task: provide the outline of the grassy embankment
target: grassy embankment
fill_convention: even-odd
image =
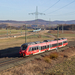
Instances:
[[[53,53],[49,52],[51,53],[47,56],[47,55],[41,58],[36,59],[38,58],[35,59],[35,60],[22,64],[18,66],[16,66],[8,70],[1,72],[0,75],[9,75],[7,74],[12,75],[75,75],[75,55],[74,57],[75,53],[75,47],[71,47],[73,48],[69,48],[65,50],[62,52],[56,53],[58,52],[51,52]]]

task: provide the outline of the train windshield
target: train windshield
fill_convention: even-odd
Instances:
[[[27,45],[22,45],[21,48],[22,50],[26,50],[27,49]]]

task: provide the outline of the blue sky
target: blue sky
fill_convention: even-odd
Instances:
[[[56,20],[64,21],[71,20],[75,20],[75,0],[0,0],[0,20],[12,20],[23,21],[34,20],[35,19],[35,15],[30,15],[27,13],[34,13],[36,10],[36,6],[38,6],[38,12],[43,13],[45,13],[45,15],[40,15],[39,14],[38,19],[49,20],[53,21]]]

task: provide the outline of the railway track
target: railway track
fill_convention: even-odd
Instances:
[[[21,64],[25,64],[30,61],[35,60],[33,59],[39,58],[43,56],[47,55],[51,52],[53,52],[57,50],[52,50],[47,52],[42,53],[29,57],[24,58],[22,57],[9,58],[0,58],[0,71],[5,70],[11,68],[15,66],[19,66]],[[61,48],[59,48],[59,51],[69,48],[71,46],[75,46],[75,43],[74,45],[75,42],[70,42],[69,42],[68,46]]]

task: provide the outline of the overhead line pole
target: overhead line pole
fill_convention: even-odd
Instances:
[[[11,24],[10,26],[10,38],[11,36]]]
[[[58,31],[57,29],[57,53],[58,51],[58,44],[59,32],[59,24],[57,27]]]
[[[7,28],[7,38],[8,36],[8,26]]]
[[[26,31],[27,27],[27,23],[25,26],[25,44],[27,42]]]
[[[62,25],[62,34],[63,32],[63,23]]]

